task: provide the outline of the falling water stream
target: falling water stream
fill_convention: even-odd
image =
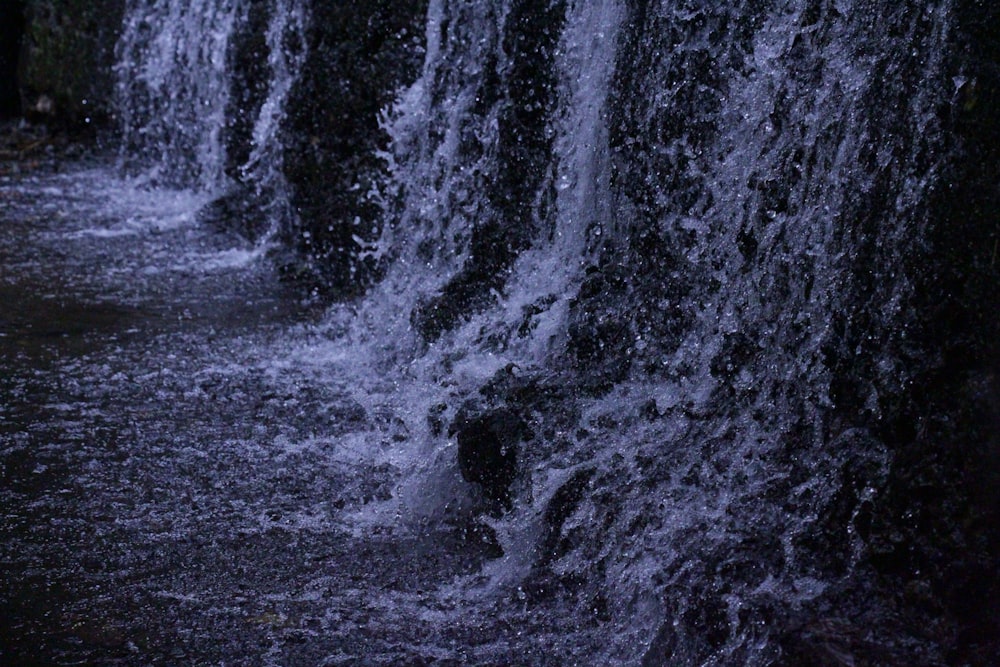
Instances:
[[[130,1],[117,50],[119,148],[116,154],[56,171],[0,176],[0,396],[0,559],[5,569],[0,655],[11,664],[414,665],[792,665],[801,655],[846,657],[839,664],[944,664],[935,628],[919,628],[892,604],[870,562],[871,526],[894,456],[873,425],[915,373],[908,346],[916,273],[910,259],[927,248],[928,205],[948,161],[940,111],[962,83],[947,73],[950,2],[929,0],[901,7],[841,0],[707,3],[561,0],[428,3],[423,69],[380,114],[383,170],[370,196],[380,211],[376,235],[347,250],[379,267],[378,280],[358,299],[332,304],[280,279],[272,257],[285,229],[303,230],[285,177],[286,107],[308,55],[309,2],[265,2],[267,70],[242,162],[233,165],[225,134],[232,126],[232,44],[253,6],[241,0]],[[271,230],[249,241],[200,214],[239,182],[265,214]],[[479,427],[499,442],[496,463],[516,452],[516,471],[494,489],[462,452]]]

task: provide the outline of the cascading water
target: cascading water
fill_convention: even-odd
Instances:
[[[304,37],[309,15],[303,0],[276,0],[267,3],[229,2],[147,2],[138,0],[129,4],[117,50],[117,89],[122,151],[133,171],[150,169],[149,180],[159,185],[189,187],[219,194],[236,178],[253,184],[258,195],[266,194],[275,217],[290,215],[283,208],[287,198],[283,177],[280,129],[285,103],[306,54]],[[266,91],[259,100],[237,100],[254,108],[240,108],[234,113],[232,96],[238,64],[233,63],[236,37],[253,18],[263,14],[267,23],[263,51],[250,54],[247,58],[264,59],[262,81],[250,81],[243,85]],[[244,159],[234,170],[228,168],[238,150],[233,147],[235,116],[252,114]]]
[[[223,185],[225,153],[222,136],[226,123],[225,114],[229,92],[226,63],[229,38],[239,16],[239,4],[208,2],[132,3],[127,10],[124,28],[118,46],[118,92],[124,154],[154,168],[153,179],[171,185],[216,189]]]
[[[411,330],[434,344],[414,366],[424,401],[405,394],[414,432],[426,432],[424,413],[451,420],[461,472],[488,492],[497,477],[469,472],[461,436],[519,449],[512,510],[489,522],[506,555],[491,567],[493,586],[527,592],[527,607],[561,611],[575,628],[601,627],[606,640],[595,663],[766,665],[798,651],[788,632],[823,635],[813,609],[845,603],[866,582],[872,510],[886,486],[893,451],[878,435],[882,411],[904,391],[915,364],[907,348],[915,279],[906,261],[923,246],[930,202],[947,159],[939,107],[953,94],[947,74],[950,4],[934,1],[907,8],[816,2],[743,3],[723,8],[687,3],[431,3],[427,60],[422,77],[402,95],[388,128],[393,139],[390,224],[378,253],[397,262],[370,297],[375,321],[403,340]],[[414,463],[417,491],[403,496],[406,504],[455,491]],[[418,452],[436,468],[456,456],[453,439],[427,434],[433,445]],[[829,642],[892,644],[889,622],[860,639],[833,637]],[[521,420],[529,436],[508,436],[495,415]],[[888,647],[882,660],[908,660],[906,650]],[[934,661],[926,645],[912,654]]]
[[[305,37],[308,21],[308,11],[304,0],[290,0],[283,2],[277,0],[270,5],[270,20],[266,34],[269,75],[266,79],[269,84],[268,93],[260,107],[249,143],[251,150],[247,161],[239,167],[240,181],[252,183],[258,201],[263,201],[264,213],[272,229],[291,224],[295,216],[289,205],[288,185],[284,177],[283,144],[281,138],[281,128],[288,96],[307,55]]]
[[[961,0],[743,0],[725,6],[687,0],[458,0],[325,6],[303,0],[136,1],[130,2],[117,52],[123,161],[154,185],[190,189],[226,202],[221,215],[262,215],[305,263],[324,264],[351,299],[330,306],[321,325],[290,327],[269,343],[240,341],[238,371],[215,361],[183,395],[197,419],[213,383],[266,388],[246,433],[208,451],[233,467],[273,461],[277,508],[238,498],[239,473],[221,469],[225,494],[204,492],[182,475],[190,504],[238,514],[239,535],[296,544],[288,579],[307,583],[271,596],[286,609],[250,617],[273,638],[268,658],[292,664],[419,663],[653,665],[944,664],[955,655],[958,629],[926,568],[966,544],[942,526],[962,515],[955,478],[935,479],[953,412],[920,386],[937,377],[974,403],[994,387],[990,370],[965,383],[935,370],[960,353],[937,348],[934,294],[947,295],[960,278],[934,292],[945,262],[967,251],[982,283],[960,298],[991,300],[996,260],[948,239],[963,147],[953,135],[977,108],[973,78],[956,55]],[[229,601],[183,593],[226,628]],[[413,34],[421,35],[423,65],[410,81],[384,72],[411,67]],[[219,597],[245,584],[223,575]],[[380,115],[355,115],[390,96]],[[424,23],[405,26],[403,5]],[[947,552],[927,543],[947,533]],[[344,99],[313,99],[333,89]]]

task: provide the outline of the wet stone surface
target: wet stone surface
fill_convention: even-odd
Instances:
[[[290,335],[306,336],[317,313],[277,281],[268,262],[239,240],[197,224],[191,195],[141,191],[100,170],[0,181],[0,559],[0,663],[9,664],[412,664],[460,659],[454,644],[487,645],[517,631],[498,622],[467,622],[463,630],[440,620],[456,611],[440,587],[479,568],[485,554],[446,529],[357,532],[344,525],[343,514],[390,496],[399,472],[388,464],[365,466],[336,455],[339,439],[379,428],[341,386],[294,366],[269,364],[265,351]]]

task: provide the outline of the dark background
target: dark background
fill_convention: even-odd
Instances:
[[[11,118],[19,115],[21,110],[17,79],[18,59],[24,27],[23,3],[18,0],[0,0],[0,119]]]

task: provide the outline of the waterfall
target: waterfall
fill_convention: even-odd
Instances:
[[[295,217],[289,202],[288,185],[284,176],[283,146],[281,134],[287,99],[307,56],[305,36],[308,25],[308,10],[305,0],[275,1],[271,10],[271,18],[266,34],[269,71],[269,90],[255,121],[250,142],[251,151],[246,163],[239,167],[241,180],[254,184],[257,197],[268,202],[266,213],[272,233],[278,228],[289,223]]]
[[[153,184],[192,188],[218,194],[235,178],[253,184],[258,194],[267,193],[272,210],[286,205],[280,131],[285,104],[306,55],[304,36],[309,17],[304,0],[277,0],[254,4],[242,0],[185,2],[133,0],[129,5],[117,49],[117,90],[122,152],[131,171],[145,171]],[[264,14],[264,53],[251,52],[240,62],[238,36],[256,29],[251,20]],[[251,115],[247,152],[234,147],[233,128],[240,116]],[[233,108],[233,91],[240,86],[266,90],[262,100],[239,98],[238,102],[252,108]],[[248,76],[240,67],[262,67],[263,81],[241,81]],[[228,169],[235,155],[245,152],[244,162]],[[287,210],[273,210],[273,215],[289,215]]]
[[[603,664],[769,665],[784,660],[822,663],[824,646],[849,646],[889,663],[941,659],[940,638],[921,633],[929,612],[895,607],[902,548],[891,541],[908,479],[901,444],[922,399],[914,386],[935,362],[923,263],[932,264],[958,148],[950,133],[970,80],[956,70],[953,0],[908,3],[844,0],[743,0],[725,5],[692,1],[598,0],[429,0],[423,29],[424,61],[418,76],[384,94],[395,98],[378,116],[357,123],[362,138],[320,136],[352,125],[351,109],[329,119],[312,107],[297,118],[306,136],[290,137],[285,116],[297,81],[332,76],[357,109],[390,84],[319,67],[309,56],[310,5],[306,0],[132,2],[117,51],[123,155],[155,183],[220,193],[231,188],[266,209],[316,265],[326,261],[351,299],[332,306],[319,338],[291,358],[346,377],[354,400],[372,415],[391,414],[401,425],[392,444],[366,442],[401,474],[393,494],[343,519],[356,534],[386,526],[463,525],[503,554],[437,594],[455,607],[434,614],[464,628],[494,614],[546,637],[558,628],[551,655]],[[350,26],[357,16],[330,9],[329,19]],[[290,145],[309,157],[286,170]],[[298,215],[293,192],[307,201],[312,217]],[[329,176],[346,163],[365,173]],[[366,33],[361,46],[377,50],[382,42]],[[391,10],[373,4],[371,24]],[[386,39],[410,39],[402,29]]]
[[[470,229],[482,213],[484,181],[490,171],[488,151],[496,144],[497,104],[480,90],[500,56],[499,40],[506,9],[503,3],[466,3],[446,13],[447,1],[432,0],[428,9],[427,54],[422,76],[404,92],[385,122],[392,141],[391,151],[386,154],[391,174],[386,215],[393,221],[385,227],[379,243],[379,254],[398,259],[398,263],[419,272],[422,265],[431,270],[430,283],[439,282],[457,269],[466,254]]]
[[[948,157],[938,107],[948,95],[949,2],[925,2],[906,8],[835,2],[749,2],[728,6],[635,2],[467,3],[436,0],[428,12],[428,51],[422,76],[402,94],[385,122],[392,138],[387,223],[377,253],[395,263],[373,301],[393,304],[377,318],[390,346],[409,330],[435,345],[417,366],[458,432],[481,415],[518,414],[535,437],[519,444],[520,477],[512,481],[513,510],[490,522],[507,555],[491,570],[497,581],[539,591],[539,600],[568,605],[584,628],[600,607],[612,620],[602,662],[768,665],[780,655],[783,630],[847,589],[866,566],[866,527],[884,489],[893,453],[875,429],[885,407],[907,386],[912,360],[905,352],[914,296],[908,256],[925,245],[928,203]],[[441,441],[420,457],[446,461],[451,444]]]
[[[223,186],[225,153],[222,136],[229,93],[226,64],[229,39],[243,10],[237,2],[220,3],[213,0],[193,2],[145,2],[138,0],[128,6],[124,27],[117,48],[118,106],[121,118],[122,146],[130,159],[138,157],[144,167],[152,168],[153,179],[169,185],[194,186],[212,190]]]

